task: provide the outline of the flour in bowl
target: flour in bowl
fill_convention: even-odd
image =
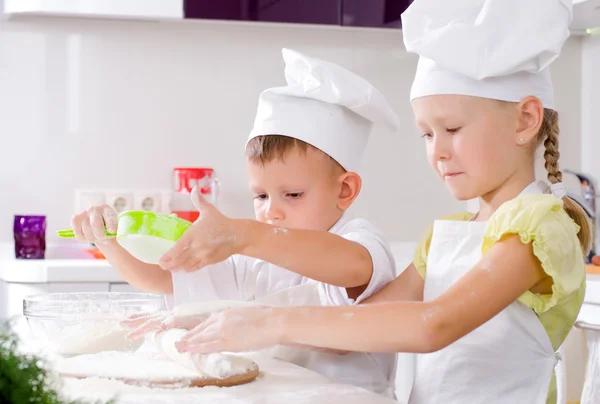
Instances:
[[[85,323],[68,326],[48,334],[46,341],[50,349],[57,353],[64,355],[71,355],[92,354],[107,351],[132,351],[139,348],[144,340],[131,341],[126,338],[129,330],[121,328],[118,323],[112,322],[105,323]]]

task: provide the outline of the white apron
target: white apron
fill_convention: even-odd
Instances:
[[[386,376],[390,371],[382,371],[372,356],[377,355],[386,355],[377,353],[370,354],[355,352],[344,355],[301,348],[279,346],[263,351],[268,355],[315,371],[327,377],[334,378],[345,383],[352,384],[391,398],[395,398],[395,366],[389,381]],[[260,305],[281,306],[322,306],[329,301],[324,285],[314,281],[307,283],[289,287],[254,300],[248,300]],[[188,301],[199,300],[215,300],[221,299],[225,296],[235,300],[235,296],[231,294],[226,294],[227,290],[222,288],[228,282],[236,282],[232,279],[227,279],[231,271],[215,271],[202,273],[207,284],[214,285],[216,293],[209,289],[207,293],[203,293],[199,299],[198,292],[183,272],[173,272],[174,286],[176,290],[175,295],[179,297],[177,304]],[[254,284],[249,284],[247,294],[254,296],[256,287]]]
[[[452,404],[456,403],[483,404],[545,404],[555,363],[555,354],[548,335],[534,312],[522,303],[515,301],[492,319],[444,349],[433,353],[417,355],[415,380],[409,404]],[[481,248],[486,226],[485,222],[445,221],[436,221],[428,255],[424,294],[424,301],[431,301],[446,291],[459,279],[478,263],[481,257]]]
[[[395,398],[395,374],[388,380],[370,354],[358,352],[353,352],[346,354],[340,354],[301,348],[278,346],[265,350],[270,356],[310,369],[326,376],[376,392],[386,397]],[[322,284],[315,282],[291,287],[258,299],[255,302],[262,305],[283,306],[322,306],[327,300],[326,292]]]

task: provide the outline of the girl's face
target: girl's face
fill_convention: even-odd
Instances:
[[[418,98],[412,101],[416,124],[424,139],[429,163],[455,197],[460,200],[468,200],[488,194],[499,188],[527,164],[526,159],[531,157],[524,153],[518,138],[519,118],[515,104],[506,103],[477,97],[457,95],[436,95]]]

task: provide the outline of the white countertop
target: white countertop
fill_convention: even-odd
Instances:
[[[13,283],[41,283],[64,282],[124,282],[115,269],[109,265],[106,260],[97,260],[93,259],[87,260],[50,259],[46,260],[19,260],[14,259],[0,261],[0,279],[6,282]]]
[[[302,403],[319,404],[393,404],[398,402],[354,386],[340,383],[326,378],[314,372],[296,365],[257,354],[249,355],[259,366],[261,373],[256,380],[248,384],[225,388],[212,387],[175,389],[154,389],[127,385],[119,381],[96,378],[84,379],[66,379],[61,392],[71,399],[105,400],[118,396],[117,404],[144,403],[160,404],[183,403],[189,404],[210,403],[273,403],[298,404]]]
[[[69,257],[79,257],[88,255],[82,250],[90,247],[85,244],[73,244],[68,247],[49,245],[47,251],[47,259],[15,259],[14,254],[14,245],[10,243],[1,243],[0,248],[0,280],[10,283],[43,283],[66,282],[79,282],[83,283],[96,282],[124,282],[115,269],[105,259],[93,259],[90,254],[90,259],[74,258]]]
[[[104,259],[67,259],[53,258],[38,260],[14,259],[13,243],[0,244],[0,280],[11,283],[41,283],[64,282],[124,282],[113,267]],[[392,251],[396,259],[398,273],[404,269],[411,260],[416,243],[412,242],[396,242],[391,244]],[[49,257],[61,256],[50,251]]]

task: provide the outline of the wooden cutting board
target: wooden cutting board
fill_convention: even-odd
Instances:
[[[82,355],[65,359],[57,366],[57,371],[62,377],[79,379],[96,377],[117,380],[133,385],[162,388],[206,387],[210,386],[227,387],[239,385],[251,382],[259,375],[259,369],[255,362],[243,372],[238,372],[222,378],[209,377],[190,370],[174,362],[161,354],[149,353],[103,352],[98,354]]]

